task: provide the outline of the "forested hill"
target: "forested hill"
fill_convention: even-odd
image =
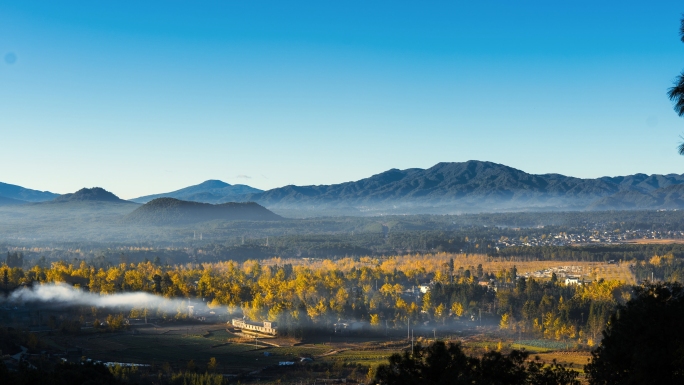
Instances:
[[[124,220],[129,223],[146,224],[177,224],[203,222],[214,220],[230,221],[235,220],[258,221],[279,220],[284,219],[260,205],[254,202],[214,204],[185,201],[172,198],[157,198],[145,204],[126,216]]]
[[[590,208],[595,210],[628,209],[653,208],[664,209],[679,209],[684,208],[684,184],[676,184],[650,191],[622,190],[610,196],[600,199],[592,204]]]
[[[12,202],[5,199],[1,200],[0,205],[8,203],[13,204],[25,202],[33,202],[48,201],[53,199],[59,195],[51,192],[34,190],[15,185],[0,182],[0,197],[9,199],[20,202]]]
[[[133,203],[121,199],[112,193],[102,188],[96,187],[92,188],[84,188],[74,193],[66,194],[59,196],[49,203],[81,202],[94,202],[92,201],[100,202],[123,203]]]
[[[638,174],[627,176],[584,179],[555,174],[535,175],[507,166],[490,162],[469,161],[460,163],[440,163],[428,169],[394,169],[357,181],[331,185],[307,186],[287,186],[260,193],[246,195],[243,199],[258,202],[270,208],[281,209],[321,209],[328,208],[353,209],[358,211],[389,210],[410,212],[423,211],[428,207],[457,211],[538,210],[550,209],[555,210],[673,208],[684,207],[684,201],[679,200],[679,185],[684,184],[684,174],[652,175]]]
[[[234,197],[248,194],[259,193],[263,191],[246,185],[237,184],[233,185],[217,180],[208,180],[203,183],[167,193],[155,194],[132,199],[133,202],[142,203],[146,203],[158,198],[174,198],[182,200],[209,203],[221,203],[231,201]]]

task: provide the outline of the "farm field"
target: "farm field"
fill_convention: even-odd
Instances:
[[[69,338],[61,337],[52,337],[53,342],[58,345],[82,348],[84,356],[91,359],[104,361],[162,365],[168,363],[175,368],[185,368],[189,359],[194,360],[201,367],[213,356],[217,359],[221,370],[227,373],[258,369],[272,365],[277,365],[279,361],[294,360],[301,356],[316,356],[331,349],[322,345],[309,345],[274,347],[259,341],[256,345],[254,339],[246,339],[227,332],[222,325],[192,325],[184,327],[139,328],[137,332],[89,334]],[[271,354],[268,356],[263,355],[267,350]]]
[[[588,363],[591,356],[590,352],[586,351],[555,351],[536,354],[544,363],[551,363],[555,359],[557,363],[565,365],[574,370],[584,373],[583,367]]]
[[[371,366],[375,367],[383,363],[386,363],[391,354],[402,351],[397,346],[393,349],[378,347],[378,350],[360,350],[351,348],[339,350],[332,350],[328,353],[324,354],[316,359],[332,363],[345,365],[354,364],[360,364],[366,366]]]
[[[312,343],[302,343],[295,340],[282,338],[259,340],[245,338],[226,331],[223,324],[201,325],[141,328],[119,333],[89,333],[74,337],[48,336],[44,337],[54,346],[83,348],[83,356],[94,360],[118,362],[131,362],[143,364],[162,364],[167,362],[174,366],[184,367],[190,358],[199,364],[206,362],[214,356],[219,363],[219,367],[228,371],[235,370],[256,369],[271,365],[276,365],[281,361],[298,361],[300,357],[309,357],[326,362],[357,363],[376,365],[385,361],[393,353],[399,351],[407,346],[406,341],[396,342],[378,341],[366,338],[338,338],[331,343],[322,338]]]
[[[473,355],[479,355],[491,350],[500,350],[504,352],[514,349],[526,351],[530,353],[529,359],[535,359],[537,356],[543,362],[547,364],[552,364],[553,360],[583,374],[583,367],[588,361],[591,355],[589,350],[578,350],[573,341],[559,341],[543,339],[532,339],[512,340],[510,335],[499,334],[495,333],[487,334],[475,335],[464,339],[462,343],[465,351]]]
[[[544,353],[558,351],[568,351],[575,348],[575,343],[571,341],[558,341],[542,339],[538,339],[528,340],[524,339],[520,340],[513,340],[507,335],[502,335],[498,337],[492,335],[484,336],[483,334],[462,340],[464,348],[470,350],[474,353],[483,353],[492,350],[512,350],[510,349],[524,350],[532,354]]]
[[[533,340],[522,340],[511,343],[510,346],[513,349],[523,349],[528,351],[532,353],[540,353],[557,350],[565,350],[573,346],[575,344],[572,342],[568,342],[558,341],[539,339]]]
[[[227,375],[243,375],[250,374],[250,378],[243,378],[243,382],[276,383],[276,379],[315,379],[338,373],[355,373],[356,378],[363,377],[368,370],[386,362],[392,353],[400,353],[410,346],[406,339],[397,335],[384,338],[380,337],[324,336],[304,341],[288,338],[275,338],[255,343],[254,339],[242,337],[227,330],[224,324],[200,324],[188,325],[176,324],[171,326],[155,327],[142,327],[119,333],[88,333],[73,337],[61,336],[45,336],[51,343],[57,346],[83,348],[82,355],[89,359],[111,362],[146,364],[161,368],[168,367],[172,370],[184,370],[192,359],[201,371],[213,356],[218,364],[217,370]],[[510,335],[500,333],[493,328],[455,331],[450,335],[441,335],[449,341],[462,343],[467,354],[479,355],[490,350],[524,349],[531,353],[530,358],[537,356],[545,363],[550,363],[554,359],[580,373],[590,353],[573,351],[574,347],[561,341],[539,340],[512,340]],[[415,340],[425,346],[435,340],[423,335]],[[284,368],[278,365],[283,361],[294,361],[296,366]],[[314,360],[307,363],[300,363],[301,357],[308,357]]]
[[[684,244],[684,239],[633,239],[635,240],[630,240],[623,243],[630,244]]]

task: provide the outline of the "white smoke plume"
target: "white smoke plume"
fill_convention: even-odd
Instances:
[[[15,303],[40,302],[59,305],[91,306],[109,308],[137,308],[158,309],[167,312],[172,312],[183,309],[187,310],[187,305],[193,305],[186,300],[170,299],[144,292],[139,292],[108,294],[99,294],[87,292],[69,285],[57,283],[36,285],[31,288],[26,287],[16,290],[10,294],[7,301]]]

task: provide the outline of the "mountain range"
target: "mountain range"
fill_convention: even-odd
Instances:
[[[356,181],[327,185],[296,186],[291,185],[264,191],[244,185],[232,185],[216,180],[211,180],[176,191],[137,198],[132,202],[143,203],[159,198],[170,198],[201,203],[218,204],[229,202],[254,202],[287,216],[346,215],[365,215],[515,211],[675,209],[684,209],[684,174],[653,175],[639,174],[624,176],[584,179],[555,174],[532,174],[497,163],[478,161],[440,163],[427,169],[414,168],[402,170],[393,169]],[[25,189],[18,186],[0,184],[0,205],[20,204],[31,199],[35,201],[53,199],[57,201],[83,199],[83,194],[66,195],[57,198],[57,194]]]
[[[50,201],[36,202],[27,202],[0,197],[0,202],[7,202],[0,210],[0,224],[8,226],[14,231],[24,232],[27,226],[32,229],[32,235],[38,235],[35,231],[36,226],[45,226],[56,231],[78,232],[82,235],[86,231],[100,235],[104,232],[116,232],[132,226],[139,229],[161,226],[175,227],[212,221],[226,222],[237,221],[277,221],[285,219],[254,202],[234,202],[218,204],[212,204],[179,200],[174,198],[158,198],[144,204],[129,201],[121,199],[114,194],[99,187],[81,189],[73,193],[60,195]]]
[[[140,203],[146,203],[158,198],[173,198],[181,200],[208,203],[222,203],[229,202],[235,198],[250,194],[260,193],[264,191],[245,185],[239,184],[233,185],[217,180],[208,180],[200,184],[187,187],[182,189],[167,193],[150,195],[132,199],[133,202]]]
[[[359,213],[379,214],[418,213],[440,213],[507,211],[662,209],[684,208],[684,175],[675,174],[661,175],[636,174],[625,176],[584,179],[555,174],[530,174],[514,168],[492,162],[468,161],[457,163],[440,163],[428,169],[413,168],[404,170],[392,169],[358,181],[329,185],[307,186],[286,186],[259,193],[246,195],[241,199],[256,202],[275,210],[303,210],[331,212],[349,210]]]

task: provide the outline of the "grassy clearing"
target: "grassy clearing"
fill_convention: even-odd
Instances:
[[[320,358],[320,360],[342,364],[361,364],[367,366],[376,366],[387,362],[388,358],[394,353],[400,352],[402,350],[378,350],[372,351],[366,350],[362,351],[352,350],[347,350],[325,356]]]
[[[523,342],[522,344],[518,343],[514,343],[509,346],[513,349],[522,350],[524,350],[531,353],[541,353],[550,351],[553,349],[538,346],[525,344]]]
[[[530,352],[531,354],[552,352],[555,351],[564,351],[571,349],[575,346],[574,342],[567,342],[538,339],[516,341],[503,339],[485,339],[472,340],[464,342],[464,347],[467,349],[472,349],[484,351],[496,350],[501,349],[505,350],[512,349],[524,350]]]
[[[533,339],[531,340],[522,340],[517,343],[513,343],[513,345],[526,346],[535,349],[526,349],[529,350],[543,351],[558,350],[564,350],[570,347],[574,346],[575,343],[571,341],[569,342],[557,341],[541,339]]]
[[[326,353],[326,352],[330,351],[330,347],[328,347],[319,345],[315,346],[298,346],[270,348],[264,350],[273,353],[277,356],[289,357],[310,356],[319,356]]]
[[[572,369],[583,373],[583,367],[587,364],[589,359],[591,358],[591,354],[589,352],[563,351],[559,351],[555,352],[551,352],[538,354],[539,358],[546,363],[552,363],[555,358],[556,362],[567,366]]]

